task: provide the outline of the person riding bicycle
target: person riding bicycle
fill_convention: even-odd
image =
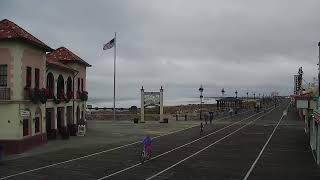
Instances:
[[[142,142],[144,146],[144,150],[149,157],[151,154],[151,150],[152,140],[148,134],[143,140]]]

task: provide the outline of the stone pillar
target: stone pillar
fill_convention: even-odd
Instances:
[[[163,89],[161,85],[160,92],[160,122],[164,121],[163,120]]]
[[[144,115],[144,90],[142,85],[141,92],[141,107],[140,110],[141,108],[140,116],[141,114],[140,122],[145,122]]]
[[[67,114],[66,116],[67,112],[65,105],[63,108],[63,112],[61,113],[63,113],[62,117],[63,115],[62,125],[63,127],[67,127]]]
[[[54,107],[53,110],[52,114],[53,113],[54,114],[53,119],[53,125],[52,129],[57,129],[57,114],[58,116],[57,111],[57,107]]]
[[[53,92],[55,97],[58,98],[57,86],[58,84],[57,85],[58,81],[58,77],[55,77],[54,75],[53,87],[54,91]]]

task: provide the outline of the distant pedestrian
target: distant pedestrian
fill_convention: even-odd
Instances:
[[[208,113],[206,113],[208,112],[204,113],[204,117],[206,125],[207,125],[208,117]]]
[[[233,109],[231,107],[229,111],[230,116],[232,116],[233,112]]]
[[[210,124],[212,124],[213,116],[213,112],[209,112],[209,116]]]
[[[202,122],[201,121],[200,128],[200,135],[204,134],[203,133],[203,129],[204,127]]]

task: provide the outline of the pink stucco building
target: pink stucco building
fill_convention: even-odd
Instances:
[[[85,122],[85,110],[88,93],[86,90],[86,68],[92,66],[85,61],[63,46],[57,49],[53,49],[11,21],[5,19],[0,22],[0,144],[3,145],[7,154],[20,153],[35,146],[46,143],[48,139],[63,138],[67,138],[71,135],[76,135],[77,131],[77,124]]]

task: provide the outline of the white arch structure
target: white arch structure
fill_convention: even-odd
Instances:
[[[140,122],[145,122],[144,109],[145,107],[152,106],[159,106],[160,108],[160,122],[164,121],[163,120],[163,90],[162,85],[159,92],[145,92],[143,87],[142,85],[141,92],[141,111],[140,116],[141,114]]]

